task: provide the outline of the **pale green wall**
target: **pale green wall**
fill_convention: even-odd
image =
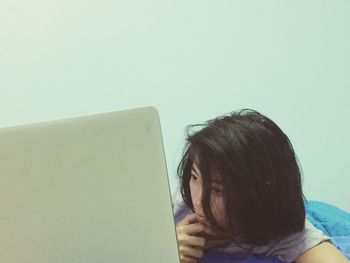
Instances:
[[[350,117],[349,89],[350,82],[350,1],[270,1],[245,1],[137,0],[118,1],[114,0],[85,1],[79,0],[0,0],[0,127],[4,126],[76,116],[148,105],[155,105],[160,111],[169,172],[173,189],[175,185],[175,169],[181,152],[185,125],[200,122],[235,109],[246,107],[254,108],[271,117],[290,137],[303,167],[304,175],[304,188],[307,198],[325,201],[339,206],[350,211],[349,177],[350,173]]]

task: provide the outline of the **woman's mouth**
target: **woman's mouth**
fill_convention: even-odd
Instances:
[[[204,216],[196,214],[197,218],[199,222],[204,224],[209,225],[209,222]]]
[[[196,217],[199,219],[204,220],[206,218],[202,215],[196,214]]]

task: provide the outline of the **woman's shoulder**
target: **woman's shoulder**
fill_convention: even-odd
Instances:
[[[216,250],[239,256],[244,255],[250,250],[250,254],[276,258],[284,262],[292,262],[302,254],[306,251],[320,244],[325,241],[330,241],[330,238],[321,231],[317,229],[305,218],[305,226],[303,231],[292,234],[269,243],[265,245],[251,247],[250,245],[242,244],[237,245],[233,242],[223,247],[217,248]]]
[[[309,220],[305,218],[305,226],[303,230],[289,235],[279,240],[272,245],[269,252],[270,255],[278,258],[279,260],[287,262],[294,262],[296,258],[297,258],[306,251],[326,241],[331,242],[330,237],[326,236],[323,232],[314,227],[309,221]]]

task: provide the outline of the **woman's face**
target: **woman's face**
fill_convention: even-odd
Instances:
[[[220,226],[225,227],[228,225],[228,221],[227,216],[225,212],[224,200],[223,195],[223,187],[221,179],[218,175],[212,175],[212,181],[210,197],[211,210],[216,220]],[[203,180],[200,172],[196,164],[193,163],[191,171],[191,176],[189,185],[190,187],[191,196],[195,212],[201,222],[206,223],[210,223],[205,217],[202,205]]]

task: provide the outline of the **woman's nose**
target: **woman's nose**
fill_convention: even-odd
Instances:
[[[202,198],[201,194],[202,195],[201,191],[196,191],[194,195],[194,197],[192,201],[193,201],[193,205],[196,213],[202,215],[203,215],[202,202]]]

